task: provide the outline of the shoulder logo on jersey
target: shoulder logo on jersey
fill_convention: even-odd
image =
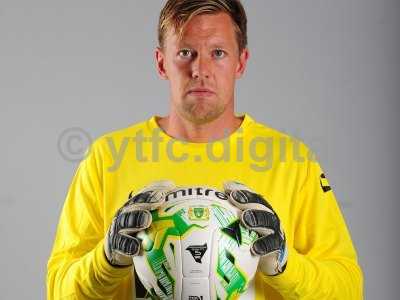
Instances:
[[[320,178],[320,185],[323,191],[326,192],[330,191],[331,189],[331,188],[326,177],[324,173],[321,173]]]
[[[206,243],[202,245],[195,245],[189,246],[185,249],[188,250],[190,252],[194,259],[197,263],[202,263],[201,260],[207,249],[207,245]]]

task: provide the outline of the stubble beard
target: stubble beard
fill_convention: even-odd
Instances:
[[[214,100],[202,99],[184,99],[182,104],[179,108],[180,113],[184,116],[184,118],[195,124],[199,125],[203,124],[208,123],[218,118],[225,110],[226,106],[222,103]]]

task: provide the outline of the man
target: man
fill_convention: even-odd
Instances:
[[[255,299],[362,299],[362,274],[350,236],[332,190],[315,157],[305,144],[254,120],[248,113],[237,117],[234,112],[234,90],[236,80],[243,75],[249,55],[245,11],[238,0],[168,0],[161,12],[159,23],[159,45],[155,52],[158,74],[170,84],[170,113],[164,117],[155,115],[144,121],[100,137],[92,145],[87,157],[80,163],[69,189],[60,219],[52,252],[48,262],[47,285],[48,299],[133,299],[135,292],[132,257],[140,254],[140,241],[135,234],[151,224],[150,210],[155,209],[164,201],[167,194],[177,186],[194,185],[216,186],[227,194],[231,202],[243,210],[242,219],[244,225],[258,232],[261,238],[254,243],[250,255],[260,255],[260,261],[255,279]]]

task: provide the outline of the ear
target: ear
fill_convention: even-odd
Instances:
[[[245,71],[249,57],[250,55],[249,50],[247,47],[243,49],[239,57],[239,60],[236,71],[236,77],[237,79],[241,78]]]
[[[165,55],[163,51],[164,50],[159,47],[156,47],[155,52],[156,65],[158,73],[161,78],[165,80],[168,80],[168,77],[166,73],[165,64]]]

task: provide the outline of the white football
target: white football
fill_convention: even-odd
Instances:
[[[206,300],[211,299],[254,299],[254,278],[257,268],[259,258],[250,254],[251,243],[259,237],[256,233],[247,229],[240,224],[240,211],[229,202],[225,194],[213,188],[201,186],[181,187],[167,194],[167,200],[161,208],[152,212],[153,221],[151,227],[137,235],[142,241],[142,254],[133,258],[135,271],[141,282],[148,292],[149,298],[164,299]]]

